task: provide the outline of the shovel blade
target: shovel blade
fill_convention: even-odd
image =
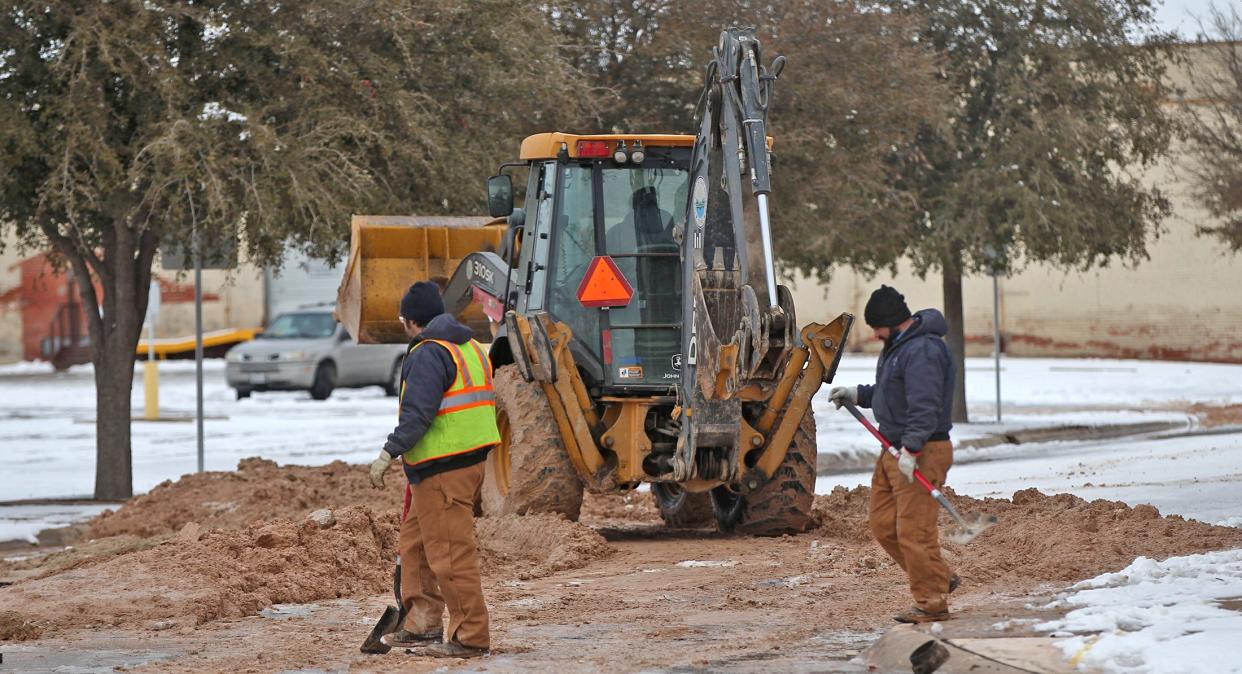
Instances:
[[[391,605],[386,607],[384,613],[368,635],[360,649],[363,654],[387,654],[392,648],[382,641],[382,637],[395,631],[400,625],[401,613],[399,609]]]
[[[961,524],[946,533],[946,537],[949,541],[961,545],[968,544],[984,531],[992,527],[998,522],[998,518],[993,515],[978,514],[964,518]]]

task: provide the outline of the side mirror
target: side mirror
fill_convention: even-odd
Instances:
[[[351,340],[351,336],[349,335],[348,331],[343,328],[339,328],[337,336],[337,342],[342,343],[347,342]]]
[[[512,181],[511,176],[502,174],[489,177],[487,181],[489,215],[494,218],[509,216],[514,210],[514,201]]]

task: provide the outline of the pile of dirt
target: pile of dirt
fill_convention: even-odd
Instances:
[[[273,461],[249,457],[240,462],[236,471],[189,474],[176,481],[165,481],[146,494],[135,497],[114,512],[108,511],[93,519],[84,536],[88,539],[127,534],[146,537],[179,531],[186,523],[197,522],[206,529],[241,529],[256,521],[286,518],[298,520],[316,509],[366,506],[377,512],[398,511],[405,483],[397,466],[392,468],[383,491],[371,487],[366,466],[352,465],[339,461],[323,466],[279,466]]]
[[[0,578],[7,582],[40,578],[88,565],[95,564],[120,555],[159,546],[172,538],[173,533],[150,537],[140,537],[126,534],[87,541],[42,555],[11,559],[0,559]]]
[[[1201,403],[1197,403],[1187,408],[1188,412],[1197,416],[1202,425],[1209,428],[1213,427],[1242,425],[1242,405],[1209,405]]]
[[[619,522],[660,522],[661,518],[653,495],[649,492],[640,492],[636,490],[620,494],[599,494],[585,493],[579,519],[586,524],[595,526]]]
[[[25,616],[15,611],[4,610],[0,612],[0,642],[13,642],[37,639],[42,635],[43,629],[32,622]]]
[[[959,574],[976,584],[1008,578],[1050,582],[1073,582],[1125,567],[1139,555],[1158,559],[1242,546],[1242,529],[1214,526],[1173,515],[1163,516],[1151,505],[1129,506],[1121,502],[1102,500],[1089,501],[1070,494],[1046,495],[1033,488],[1016,492],[1011,499],[976,499],[954,494],[946,487],[946,492],[962,514],[984,513],[998,516],[999,522],[966,547],[942,540],[947,559]],[[816,535],[857,543],[870,538],[866,515],[870,489],[862,486],[851,490],[839,487],[830,494],[816,497],[814,511],[820,523]],[[945,514],[941,516],[942,531],[953,524]]]
[[[499,575],[510,575],[523,580],[543,576],[557,571],[581,568],[591,562],[611,555],[615,551],[600,534],[583,524],[568,521],[559,515],[541,514],[537,515],[510,515],[477,519],[475,528],[484,570]]]
[[[397,537],[397,515],[376,516],[367,508],[338,509],[328,521],[275,519],[240,530],[214,530],[200,536],[197,526],[190,523],[179,537],[155,548],[121,555],[101,562],[6,588],[6,599],[39,624],[53,627],[101,625],[143,624],[191,626],[218,618],[246,616],[274,603],[301,603],[347,596],[365,596],[382,592],[389,584]]]
[[[10,622],[50,628],[135,625],[161,629],[180,627],[187,629],[212,620],[252,615],[271,604],[311,602],[344,597],[364,597],[389,591],[398,535],[398,516],[391,512],[380,515],[366,507],[350,507],[334,510],[320,510],[301,520],[279,519],[259,521],[242,530],[218,529],[204,533],[198,523],[187,523],[178,534],[143,540],[125,536],[100,540],[128,543],[99,555],[56,561],[29,578],[4,589],[5,604],[23,608]],[[495,577],[528,579],[582,566],[612,554],[613,548],[591,528],[551,515],[478,519],[475,523],[482,567]],[[132,544],[140,540],[162,541],[145,550]]]

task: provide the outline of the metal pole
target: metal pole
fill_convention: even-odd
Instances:
[[[999,283],[997,273],[992,273],[993,289],[994,358],[996,401],[996,420],[998,424],[1002,421],[1001,402],[1001,368],[1000,364],[1001,344],[1001,335],[999,322],[1000,318],[999,311]]]
[[[765,274],[770,305],[774,307],[778,305],[777,294],[777,287],[774,264],[767,196],[766,194],[759,194],[757,198],[765,268]]]
[[[195,350],[196,372],[196,408],[197,472],[204,472],[203,371],[203,352],[201,254],[198,235],[196,226],[192,233],[192,243],[194,266],[195,307]]]

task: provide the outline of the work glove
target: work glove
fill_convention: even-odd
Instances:
[[[900,455],[898,461],[898,468],[901,474],[906,478],[908,482],[914,483],[914,472],[917,467],[917,455],[910,452],[903,447],[899,449]]]
[[[846,402],[856,406],[858,403],[858,391],[856,386],[840,387],[831,388],[830,395],[830,399],[834,404],[836,409],[840,409]]]
[[[370,475],[370,480],[373,486],[378,489],[384,488],[384,477],[391,463],[395,458],[385,450],[381,450],[379,456],[371,463],[369,471]]]

